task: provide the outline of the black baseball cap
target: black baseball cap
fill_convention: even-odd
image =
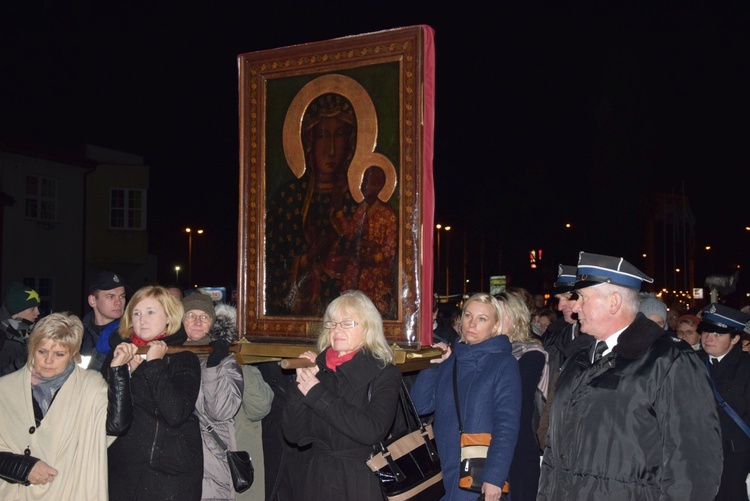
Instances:
[[[113,272],[105,271],[101,271],[95,275],[89,284],[89,294],[99,290],[106,291],[121,287],[125,287],[126,293],[130,293],[130,288],[125,283],[121,276]]]

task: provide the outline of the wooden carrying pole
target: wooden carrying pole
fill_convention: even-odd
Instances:
[[[312,367],[316,364],[305,358],[284,358],[278,363],[282,369],[291,369]],[[406,359],[415,359],[419,358],[427,360],[441,356],[444,352],[437,348],[424,349],[422,354],[413,354],[411,353],[406,355]]]
[[[429,366],[429,360],[436,357],[440,357],[443,353],[440,349],[432,347],[413,352],[402,350],[394,350],[394,362],[405,372],[422,369]],[[277,361],[282,369],[292,369],[315,366],[307,358],[296,358],[290,357],[289,349],[283,354],[274,355],[266,353],[261,355],[261,359],[265,358],[269,361]],[[229,352],[234,353],[239,363],[254,363],[259,360],[249,362],[243,359],[243,355],[252,355],[253,348],[267,348],[272,345],[245,343],[235,343],[230,346]],[[208,355],[214,350],[212,345],[173,345],[167,347],[167,354],[172,354],[184,351],[189,351],[198,355]],[[136,354],[141,355],[146,355],[150,346],[138,347]],[[309,350],[311,347],[295,346],[294,351],[300,353],[304,350]]]
[[[289,359],[283,359],[278,363],[282,369],[287,369],[306,368],[315,366],[315,363],[306,358],[291,358]]]
[[[209,345],[173,345],[167,347],[167,354],[172,354],[185,351],[189,351],[194,353],[197,355],[213,353],[213,346]],[[141,355],[146,355],[149,349],[149,346],[143,346],[138,348],[136,354]],[[237,353],[241,350],[237,343],[230,345],[229,352]]]

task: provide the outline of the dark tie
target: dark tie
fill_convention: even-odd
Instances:
[[[607,350],[607,346],[606,342],[602,341],[598,341],[596,345],[594,355],[594,362],[602,358],[603,354]]]
[[[719,364],[719,360],[716,358],[711,358],[711,364],[715,366],[717,366]]]

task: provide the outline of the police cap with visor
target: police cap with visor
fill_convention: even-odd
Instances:
[[[589,253],[580,251],[576,280],[572,290],[574,291],[604,283],[608,283],[639,290],[643,282],[652,283],[654,280],[643,273],[623,258]]]

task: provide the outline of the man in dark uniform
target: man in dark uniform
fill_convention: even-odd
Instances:
[[[720,406],[719,411],[724,459],[720,486],[716,501],[735,501],[748,500],[746,479],[750,471],[750,437],[732,417],[732,410],[746,427],[750,427],[750,354],[742,351],[740,340],[742,332],[750,332],[750,315],[721,304],[711,303],[704,308],[701,315],[701,321],[697,329],[701,336],[702,349],[699,354],[709,370],[717,392],[716,401],[724,400],[729,406]]]
[[[550,418],[537,501],[590,500],[660,500],[705,501],[713,499],[718,491],[722,465],[722,455],[719,419],[707,373],[696,353],[685,343],[667,335],[664,330],[639,312],[641,283],[654,281],[622,258],[580,252],[574,289],[578,296],[573,310],[585,335],[580,335],[569,344],[568,356],[559,375],[550,411]]]
[[[573,291],[576,279],[576,266],[562,265],[561,263],[558,267],[558,275],[553,285],[553,294],[557,301],[557,309],[562,313],[562,317],[550,325],[542,339],[544,348],[549,354],[550,373],[551,377],[555,378],[565,359],[565,350],[568,344],[578,335],[580,330],[578,325],[577,318],[572,309],[578,296]]]
[[[549,413],[556,383],[559,372],[566,358],[566,350],[571,341],[577,337],[580,331],[576,316],[572,311],[577,295],[572,291],[576,280],[576,266],[565,265],[559,264],[558,269],[558,274],[553,286],[553,293],[557,303],[556,308],[562,313],[561,317],[550,325],[542,338],[543,347],[549,356],[549,372],[550,378],[545,406],[541,414],[537,430],[537,440],[543,450],[548,428]]]

